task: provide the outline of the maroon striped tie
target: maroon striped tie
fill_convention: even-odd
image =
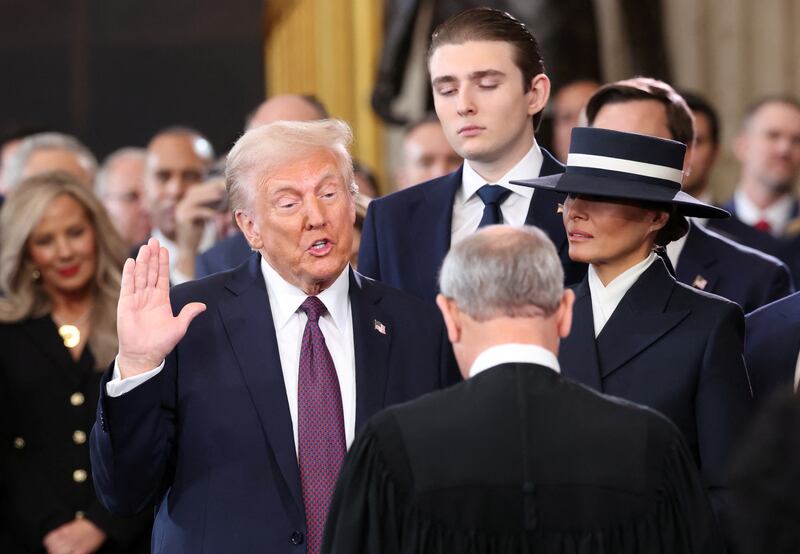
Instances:
[[[328,508],[346,451],[341,393],[335,367],[318,322],[319,318],[327,311],[323,303],[315,296],[309,296],[300,307],[308,317],[302,340],[299,366],[298,387],[298,457],[307,528],[307,545],[306,552],[316,554],[320,550]]]

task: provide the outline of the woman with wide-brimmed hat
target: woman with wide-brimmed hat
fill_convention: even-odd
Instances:
[[[559,359],[563,374],[600,391],[651,407],[668,416],[684,435],[698,463],[718,514],[725,512],[726,494],[725,469],[752,412],[752,395],[743,357],[743,314],[737,304],[677,282],[655,250],[687,233],[686,215],[707,218],[728,217],[728,212],[701,202],[680,190],[685,144],[644,135],[592,128],[575,128],[565,174],[525,181],[531,187],[564,192],[563,218],[569,242],[570,258],[591,265],[584,280],[577,286],[572,333],[561,344]]]

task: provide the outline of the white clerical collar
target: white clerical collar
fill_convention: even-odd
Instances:
[[[560,367],[557,357],[550,351],[538,345],[530,344],[509,343],[491,347],[480,353],[471,366],[468,376],[473,377],[481,372],[501,364],[510,363],[527,363],[541,365],[560,373]]]
[[[470,200],[476,193],[479,188],[487,184],[498,184],[529,199],[533,196],[534,189],[526,186],[509,184],[511,180],[519,180],[528,179],[539,176],[543,162],[543,155],[535,140],[532,146],[527,153],[516,165],[497,181],[489,182],[477,173],[468,160],[464,160],[462,175],[462,182],[463,202]]]
[[[795,200],[791,194],[787,194],[763,210],[759,208],[754,204],[743,190],[739,186],[734,195],[734,203],[737,217],[743,222],[754,227],[760,220],[764,220],[770,224],[772,234],[781,235],[787,223],[791,218]]]
[[[276,328],[281,328],[287,324],[309,295],[297,287],[285,281],[267,262],[262,255],[261,262],[261,268],[267,288],[269,300],[275,319]],[[346,329],[347,318],[349,317],[349,265],[347,265],[330,287],[316,295],[325,306],[335,326],[340,330]]]
[[[640,262],[629,268],[604,286],[592,264],[588,268],[588,280],[592,301],[593,314],[595,327],[595,336],[597,336],[610,318],[624,296],[639,278],[655,261],[659,257],[652,251],[649,256]]]

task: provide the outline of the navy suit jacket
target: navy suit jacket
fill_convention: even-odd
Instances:
[[[714,232],[692,223],[684,247],[678,260],[676,275],[678,281],[736,302],[746,314],[773,301],[792,293],[794,289],[790,273],[785,264],[776,258],[739,244]]]
[[[745,355],[753,386],[755,404],[760,407],[778,389],[790,389],[794,384],[794,375],[800,347],[800,292],[763,307],[747,316],[746,323]]]
[[[359,256],[359,272],[405,291],[427,301],[433,302],[439,289],[437,280],[440,267],[450,247],[453,205],[456,194],[462,183],[462,168],[452,173],[375,200],[370,204],[362,232]],[[563,201],[565,195],[539,189],[534,193],[526,219],[526,224],[535,225],[544,230],[555,244],[565,269],[565,281],[569,284],[579,282],[586,271],[586,265],[570,261],[568,253],[568,244],[561,216],[558,212],[558,204]],[[542,148],[544,159],[540,176],[563,173],[565,167]]]
[[[195,278],[198,279],[219,272],[235,268],[242,264],[250,256],[252,250],[241,231],[220,241],[203,253],[197,256],[195,264]]]
[[[274,327],[258,254],[254,253],[249,261],[238,268],[172,288],[171,299],[175,312],[191,300],[204,302],[208,309],[194,320],[184,338],[169,355],[161,373],[122,396],[112,398],[104,393],[111,369],[103,380],[97,418],[91,438],[91,456],[99,499],[113,512],[127,513],[157,506],[152,543],[154,553],[304,553],[305,519],[293,432]],[[455,380],[457,371],[441,320],[433,307],[400,292],[351,272],[350,289],[356,374],[356,430],[382,408],[440,388]]]
[[[744,318],[739,306],[720,297],[695,290],[675,280],[660,260],[656,260],[627,292],[597,338],[595,338],[590,288],[586,278],[576,289],[572,332],[561,344],[559,358],[563,374],[596,390],[653,408],[670,418],[683,433],[703,475],[717,513],[728,511],[725,507],[728,501],[726,466],[751,416],[753,405],[751,389],[743,358]]]

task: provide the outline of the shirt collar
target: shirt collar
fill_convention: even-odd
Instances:
[[[737,217],[749,225],[754,225],[760,220],[764,218],[770,225],[774,233],[778,233],[782,232],[784,227],[791,217],[792,212],[794,205],[794,199],[791,194],[787,194],[763,210],[757,207],[749,198],[739,186],[734,195],[734,203]]]
[[[649,256],[640,262],[629,268],[606,285],[604,286],[596,272],[594,266],[590,265],[588,271],[588,281],[592,298],[607,306],[612,306],[615,308],[625,294],[658,257],[655,252],[651,252]]]
[[[504,363],[527,363],[541,365],[560,373],[560,368],[558,360],[552,352],[540,346],[532,344],[509,343],[490,347],[479,354],[470,368],[469,376],[473,377],[483,371]]]
[[[178,248],[177,243],[167,238],[159,229],[154,228],[151,232],[151,237],[157,239],[160,245],[166,249],[169,255],[170,269],[173,270],[177,262],[178,254]]]
[[[498,184],[529,199],[533,196],[534,189],[526,186],[509,184],[513,180],[521,180],[539,176],[543,162],[543,155],[538,145],[534,139],[534,144],[525,156],[510,170],[496,182],[488,183],[486,179],[479,175],[471,165],[469,160],[464,160],[462,179],[463,201],[467,202],[475,196],[478,189],[487,184]]]
[[[689,235],[689,232],[688,232],[678,239],[668,243],[666,246],[666,250],[669,260],[674,268],[677,268],[682,251]],[[688,218],[690,221],[690,225],[697,225],[695,218]]]
[[[305,292],[284,280],[269,264],[262,255],[261,262],[261,268],[267,288],[270,304],[276,319],[275,324],[277,328],[281,328],[287,324],[308,296]],[[346,329],[349,303],[349,264],[344,269],[331,286],[317,295],[325,306],[334,324],[340,331]]]

